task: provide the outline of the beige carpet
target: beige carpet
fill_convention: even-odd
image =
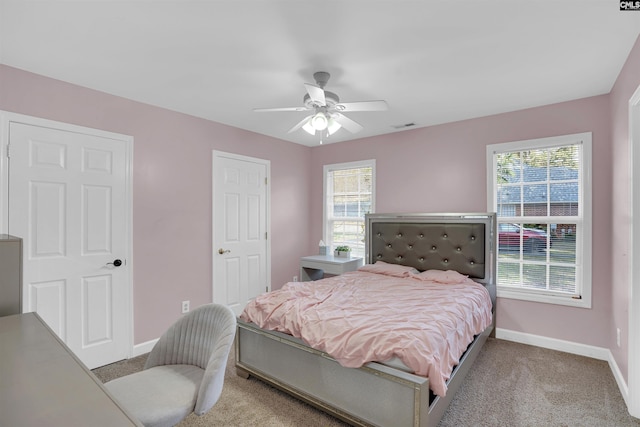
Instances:
[[[440,427],[479,426],[531,427],[574,426],[615,427],[640,426],[640,420],[630,417],[607,362],[490,338],[483,348],[471,371],[441,421]],[[253,378],[246,380],[236,376],[231,354],[221,398],[209,413],[199,417],[192,414],[179,426],[258,426],[263,427],[274,426],[347,426],[343,422],[321,412]],[[142,369],[146,355],[99,368],[93,371],[103,382]]]

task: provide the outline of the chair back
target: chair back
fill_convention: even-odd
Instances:
[[[176,425],[193,411],[198,415],[206,413],[218,400],[221,395],[228,357],[233,344],[236,331],[236,317],[232,310],[225,305],[207,304],[196,309],[178,319],[160,338],[150,353],[143,370],[111,381],[105,385],[118,400],[146,425],[157,427],[171,425]]]
[[[235,335],[236,319],[234,313],[226,306],[215,304],[207,304],[197,308],[186,314],[173,324],[161,337],[152,350],[145,364],[145,369],[155,366],[177,364],[186,364],[193,365],[206,369],[212,354],[217,347],[223,343],[232,342]]]

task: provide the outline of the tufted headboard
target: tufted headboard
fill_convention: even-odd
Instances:
[[[366,263],[374,263],[379,260],[385,262],[411,266],[421,271],[432,269],[457,271],[485,284],[495,283],[496,259],[496,228],[495,213],[473,213],[469,214],[366,214]]]

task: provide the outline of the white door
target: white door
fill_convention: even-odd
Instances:
[[[268,210],[268,183],[269,165],[268,161],[218,152],[213,152],[213,239],[213,301],[231,307],[238,316],[249,301],[269,289]]]
[[[91,369],[128,357],[130,346],[130,282],[127,262],[129,245],[128,220],[129,201],[128,180],[128,153],[130,141],[102,136],[35,125],[11,122],[9,126],[9,183],[8,232],[24,239],[23,312],[36,311],[82,361]]]

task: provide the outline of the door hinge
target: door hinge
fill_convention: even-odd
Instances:
[[[8,144],[7,143],[6,150],[6,157],[9,158],[10,156],[10,146],[12,145]]]
[[[265,176],[264,181],[264,182],[266,186],[268,182],[268,178],[266,177]]]
[[[265,232],[265,240],[268,240],[268,234],[269,233]]]
[[[268,292],[269,290],[268,286],[265,286],[265,292]]]

